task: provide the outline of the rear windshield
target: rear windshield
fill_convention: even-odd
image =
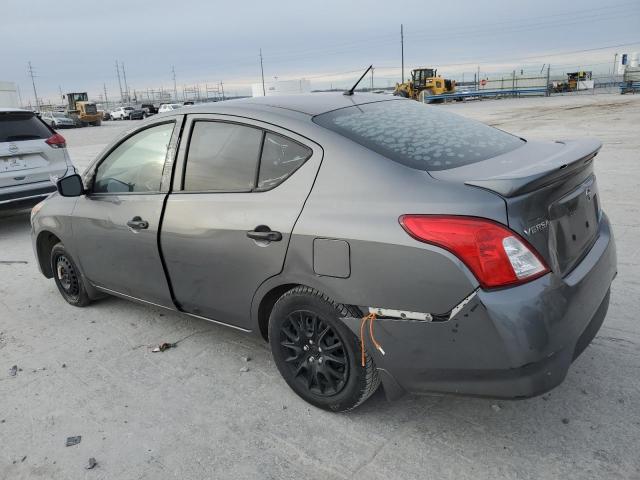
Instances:
[[[11,142],[27,140],[42,139],[49,138],[52,134],[48,127],[31,112],[0,112],[0,142]]]
[[[440,107],[426,105],[412,100],[394,100],[352,106],[319,115],[312,120],[317,124],[336,132],[392,160],[412,168],[431,171],[444,170],[474,163],[514,150],[526,143],[522,139],[484,124],[445,111]]]

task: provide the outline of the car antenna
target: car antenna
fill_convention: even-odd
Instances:
[[[373,68],[373,65],[370,65],[367,69],[353,86],[348,90],[342,93],[345,95],[349,96],[353,96],[355,90],[357,86],[371,69]]]

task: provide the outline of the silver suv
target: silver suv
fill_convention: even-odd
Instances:
[[[65,139],[48,126],[31,111],[18,109],[0,108],[0,209],[28,207],[36,203],[57,189],[54,183],[57,179],[76,172],[72,164],[67,153]]]

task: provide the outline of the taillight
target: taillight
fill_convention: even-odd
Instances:
[[[411,236],[420,241],[441,247],[451,252],[464,262],[476,277],[483,288],[494,288],[524,283],[546,274],[549,270],[545,263],[528,243],[517,234],[501,224],[485,219],[473,217],[436,215],[402,215],[399,220],[401,225]]]
[[[65,148],[66,146],[66,141],[64,137],[58,133],[55,133],[55,134],[48,138],[48,139],[44,141],[53,148]]]

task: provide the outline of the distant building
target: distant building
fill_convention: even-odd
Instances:
[[[268,96],[287,95],[294,94],[309,93],[311,90],[311,85],[309,80],[303,79],[297,80],[289,80],[270,82],[265,82],[264,87],[264,93]],[[263,87],[262,83],[252,84],[252,97],[258,97],[265,96],[263,93]]]
[[[18,97],[16,84],[14,82],[0,81],[0,107],[12,107],[14,108],[19,107]]]

